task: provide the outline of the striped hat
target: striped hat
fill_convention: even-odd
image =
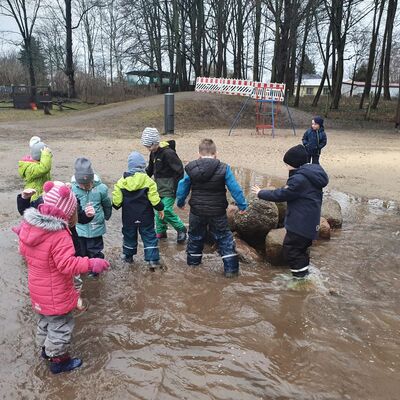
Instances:
[[[60,210],[65,216],[64,220],[68,221],[71,218],[77,207],[77,202],[76,197],[69,187],[63,183],[58,181],[49,181],[44,184],[43,188],[44,192],[43,197],[44,204],[54,207],[55,214],[58,214]]]
[[[147,147],[149,147],[160,142],[160,135],[157,129],[151,127],[147,127],[143,130],[142,135],[142,144]]]

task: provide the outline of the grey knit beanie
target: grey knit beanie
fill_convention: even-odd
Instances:
[[[157,129],[151,127],[147,127],[143,130],[142,135],[142,144],[147,147],[149,147],[160,142],[160,135]]]
[[[78,158],[75,162],[75,179],[77,183],[82,184],[87,184],[93,182],[94,178],[94,172],[92,168],[91,162],[89,159],[82,157],[83,158]]]
[[[46,147],[46,144],[42,142],[37,142],[32,145],[30,150],[31,156],[33,160],[39,161],[41,157],[41,152],[44,147]]]

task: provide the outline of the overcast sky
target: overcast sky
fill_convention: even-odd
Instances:
[[[18,32],[18,27],[13,18],[7,17],[0,14],[0,51],[6,51],[10,49],[14,49],[16,47],[8,41],[18,41],[22,40]]]

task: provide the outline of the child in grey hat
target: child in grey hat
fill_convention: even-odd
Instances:
[[[108,194],[108,188],[101,180],[99,176],[94,173],[90,159],[82,157],[75,160],[75,173],[71,180],[72,184],[72,189],[79,200],[81,205],[84,209],[88,206],[94,207],[94,217],[92,221],[86,224],[77,223],[76,227],[79,239],[79,245],[81,253],[80,256],[86,256],[90,258],[104,258],[103,249],[104,249],[103,236],[106,232],[106,226],[105,221],[111,217],[112,211],[112,207],[111,200]],[[91,273],[90,276],[95,277],[96,273]]]
[[[181,243],[185,242],[187,235],[187,230],[183,222],[174,211],[174,205],[176,196],[176,192],[179,180],[183,178],[184,174],[183,165],[175,150],[175,140],[164,141],[160,141],[160,136],[157,128],[146,127],[142,134],[142,144],[150,151],[149,161],[146,172],[150,178],[154,175],[154,179],[157,185],[157,189],[164,207],[164,219],[161,219],[156,213],[156,234],[159,239],[167,237],[167,229],[169,223],[177,232],[177,242]]]

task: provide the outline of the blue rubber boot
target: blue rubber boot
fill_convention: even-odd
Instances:
[[[237,277],[239,273],[239,262],[237,254],[232,254],[227,256],[223,256],[224,272],[225,277],[230,278]]]
[[[50,359],[50,371],[54,374],[71,371],[77,368],[79,368],[82,364],[82,360],[78,358],[72,358],[68,355],[62,355],[64,356],[54,357]]]

